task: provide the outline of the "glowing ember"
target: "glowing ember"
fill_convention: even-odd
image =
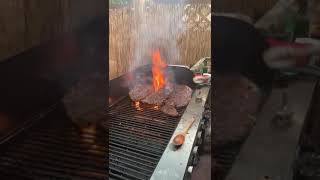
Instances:
[[[160,108],[160,107],[156,105],[157,106],[153,106],[154,111],[155,110],[159,110]]]
[[[161,51],[157,50],[152,53],[152,66],[153,82],[153,86],[155,91],[157,91],[162,88],[165,84],[165,77],[162,71],[164,67],[165,68],[167,66],[165,62],[161,59],[160,52]]]
[[[135,104],[134,105],[137,110],[142,111],[144,110],[140,107],[140,103],[141,102],[137,101],[133,103]]]

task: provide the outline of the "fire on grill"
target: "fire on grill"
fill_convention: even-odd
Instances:
[[[164,113],[171,116],[180,116],[176,109],[177,108],[187,106],[190,100],[191,100],[192,90],[191,88],[185,85],[179,85],[173,82],[166,77],[164,70],[167,66],[165,62],[161,57],[159,50],[155,50],[152,54],[152,83],[137,84],[133,88],[129,93],[131,100],[137,103],[143,103],[151,105],[155,105],[157,107],[161,107],[160,110]]]

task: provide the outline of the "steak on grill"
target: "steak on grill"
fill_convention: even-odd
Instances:
[[[99,120],[106,116],[105,111],[104,112],[106,103],[104,98],[105,96],[105,90],[107,87],[105,81],[104,74],[94,73],[96,74],[91,74],[86,77],[82,79],[67,93],[63,99],[64,106],[67,114],[72,121],[76,126],[80,128],[81,131],[94,126],[99,125]]]
[[[168,100],[171,104],[172,101],[176,107],[183,107],[187,105],[191,99],[192,91],[192,89],[185,85],[175,85],[175,88],[173,92],[170,96]]]
[[[132,89],[129,93],[131,100],[136,101],[140,101],[147,104],[153,105],[162,106],[160,110],[166,114],[170,115],[171,116],[177,116],[179,115],[176,109],[174,108],[179,107],[183,107],[187,105],[191,99],[192,91],[192,89],[185,85],[169,84],[168,85],[168,86],[159,90],[155,92],[152,87],[151,85],[138,85]]]
[[[167,93],[166,93],[165,89],[161,89],[155,92],[153,92],[147,96],[143,99],[142,98],[141,102],[148,104],[161,106],[169,96],[171,94]]]
[[[173,102],[169,102],[167,101],[164,106],[162,106],[160,110],[164,113],[174,117],[179,116],[179,113],[177,111]]]
[[[214,81],[215,87],[214,101],[213,101],[215,109],[214,108],[213,131],[213,143],[216,145],[225,145],[231,143],[235,143],[242,142],[249,134],[254,124],[256,112],[258,111],[260,96],[259,92],[257,88],[252,82],[245,78],[240,75],[231,74],[231,75],[216,76]]]
[[[129,95],[132,101],[139,101],[145,98],[152,93],[153,93],[153,87],[150,85],[138,85],[134,87],[129,93]]]

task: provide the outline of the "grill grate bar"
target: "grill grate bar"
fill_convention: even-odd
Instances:
[[[132,180],[134,179],[139,180],[149,179],[148,178],[148,176],[143,175],[139,174],[134,171],[131,171],[126,168],[128,167],[119,166],[118,164],[114,165],[112,163],[112,165],[110,164],[109,168],[112,173],[117,173],[115,174],[121,175]],[[110,174],[109,175],[110,177]]]
[[[120,125],[112,123],[111,124],[111,128],[125,129],[125,130],[129,131],[133,131],[139,133],[152,134],[156,135],[160,137],[164,137],[167,138],[171,137],[169,133],[164,133],[160,132],[155,129],[154,130],[153,132],[151,129],[148,129],[143,127],[139,127],[133,124],[129,125],[131,124],[126,124],[127,126]]]
[[[171,117],[158,110],[152,109],[152,106],[141,104],[142,111],[137,110],[131,100],[127,97],[111,108],[109,112],[110,125],[109,134],[109,155],[110,159],[109,164],[110,169],[109,174],[109,178],[119,179],[142,180],[150,179],[151,176],[164,151],[167,146],[180,119],[180,117]],[[183,113],[185,109],[183,108],[178,109],[179,114]]]
[[[5,167],[2,167],[3,171],[6,168],[11,166],[13,168],[20,169],[20,167],[23,167],[23,170],[28,171],[32,173],[33,177],[46,176],[66,178],[67,177],[71,178],[72,177],[77,176],[77,178],[91,178],[93,179],[97,177],[101,177],[99,178],[105,177],[105,172],[102,174],[93,173],[89,171],[73,171],[69,169],[65,169],[59,165],[57,166],[49,166],[46,164],[39,164],[28,160],[31,160],[29,159],[21,159],[23,158],[17,159],[13,159],[5,157],[1,158],[2,163],[0,164],[0,168],[5,162]]]
[[[212,156],[215,161],[214,168],[213,168],[215,172],[213,175],[213,178],[219,180],[223,180],[225,179],[227,174],[232,167],[233,164],[240,150],[241,146],[241,144],[233,144],[228,146],[222,147],[215,147]]]
[[[115,167],[114,165],[114,169],[118,169],[118,170],[122,169],[126,171],[124,172],[132,172],[140,176],[142,176],[147,177],[149,173],[150,173],[154,172],[150,170],[137,167],[135,167],[131,164],[129,164],[125,162],[113,159],[114,158],[110,158],[109,161],[110,163],[118,165]]]
[[[81,164],[86,163],[83,165],[97,166],[101,166],[101,164],[105,162],[105,160],[101,158],[92,158],[89,156],[86,157],[86,158],[80,154],[67,152],[65,150],[64,152],[60,151],[53,151],[49,152],[44,150],[40,148],[36,148],[33,146],[29,146],[31,147],[24,147],[20,149],[10,149],[10,153],[15,152],[15,153],[20,151],[22,149],[24,154],[40,156],[43,154],[47,155],[46,156],[46,158],[50,159],[59,157],[59,160],[62,156],[64,162],[68,162],[73,163],[74,159],[81,160],[79,164]]]
[[[160,158],[158,157],[162,155],[160,155],[154,154],[154,153],[142,150],[136,149],[134,147],[132,148],[133,147],[128,147],[125,145],[123,145],[115,143],[111,140],[110,142],[109,140],[109,145],[117,146],[117,147],[129,150],[130,151],[136,152],[144,155],[145,156],[153,157],[156,158]]]
[[[135,147],[138,149],[142,149],[152,151],[150,152],[158,153],[162,154],[161,147],[153,146],[154,147],[147,145],[149,144],[143,142],[147,142],[146,141],[132,140],[128,138],[127,139],[111,135],[110,136],[114,142],[119,142],[117,143],[122,144]]]
[[[113,154],[108,158],[112,159],[113,158],[122,159],[129,162],[133,163],[137,166],[148,168],[152,168],[154,164],[150,163],[149,164],[151,165],[148,165],[148,163],[143,163],[144,160],[143,159],[139,159],[138,157],[130,159],[125,157],[120,156],[115,154]]]
[[[66,142],[66,143],[68,142],[72,143],[73,142],[78,142],[85,139],[86,140],[95,140],[95,143],[104,146],[105,144],[106,136],[102,137],[98,137],[94,134],[90,134],[88,133],[84,134],[68,133],[61,133],[57,134],[56,132],[48,132],[34,131],[29,133],[30,136],[35,136],[39,138],[44,138],[44,137],[48,139],[53,139],[57,141]],[[68,131],[73,131],[71,130],[65,130]]]
[[[154,131],[155,132],[162,133],[169,136],[170,134],[170,130],[168,133],[168,129],[164,129],[163,127],[159,127],[151,125],[152,123],[157,124],[153,122],[148,122],[136,123],[136,121],[129,121],[124,119],[124,117],[119,118],[118,116],[117,121],[111,121],[111,123],[109,124],[116,126],[121,126],[126,127],[124,126],[131,127],[129,126],[135,127],[142,128],[146,130]]]
[[[118,131],[119,132],[114,131],[110,131],[110,132],[109,136],[112,137],[110,136],[115,136],[123,138],[128,138],[134,140],[138,140],[147,144],[150,146],[156,146],[158,145],[162,147],[162,148],[166,147],[165,144],[164,140],[159,138],[160,139],[155,140],[146,136],[133,136],[127,133],[128,132]]]
[[[68,179],[93,179],[107,179],[107,170],[108,164],[106,152],[107,152],[107,143],[108,135],[106,131],[101,130],[97,130],[97,132],[79,132],[68,119],[63,119],[66,117],[63,109],[58,107],[46,116],[40,121],[35,122],[33,126],[26,132],[21,133],[15,137],[3,147],[3,150],[0,155],[0,174],[10,177],[9,179]],[[21,178],[17,177],[16,173],[22,176]]]
[[[160,144],[165,144],[165,140],[169,138],[164,138],[160,136],[155,135],[157,134],[147,133],[143,133],[131,131],[130,135],[128,132],[128,130],[124,129],[110,129],[109,133],[113,133],[118,134],[118,133],[123,134],[123,133],[129,136],[136,137],[136,138],[145,139],[149,141],[149,140],[153,142],[153,143]]]
[[[34,140],[26,140],[26,144],[23,146],[28,147],[30,144],[30,146],[34,146],[38,149],[42,149],[40,148],[47,149],[51,149],[50,151],[46,150],[49,154],[52,151],[60,152],[62,153],[67,152],[84,156],[85,157],[96,158],[100,158],[105,157],[105,151],[97,151],[95,148],[89,149],[87,149],[92,151],[82,150],[86,148],[87,147],[81,146],[74,146],[71,144],[67,144],[59,143],[51,141],[46,141],[49,143],[41,142]],[[61,151],[62,148],[65,151]],[[89,148],[89,143],[88,146],[87,148]],[[15,145],[12,146],[15,147]]]
[[[149,161],[155,164],[158,162],[156,162],[157,158],[156,157],[146,156],[144,154],[135,152],[127,149],[126,148],[122,148],[120,147],[114,146],[111,144],[109,144],[109,154],[110,156],[114,153],[115,153],[120,154],[124,156],[135,157],[141,157],[145,158],[146,161]],[[110,152],[114,152],[113,153],[112,153]]]
[[[109,178],[107,179],[112,180],[131,180],[133,179],[129,179],[125,177],[124,177],[121,175],[116,174],[111,172],[110,170],[109,173]],[[112,178],[113,176],[115,178]],[[111,175],[112,177],[110,177]]]
[[[81,171],[85,171],[85,170],[103,174],[105,171],[106,170],[101,167],[105,164],[100,164],[100,168],[98,165],[94,165],[88,166],[83,162],[80,164],[76,164],[71,161],[67,159],[57,159],[60,157],[51,158],[53,157],[48,157],[45,155],[41,154],[37,152],[33,152],[33,153],[28,152],[28,154],[21,154],[14,152],[8,152],[4,154],[15,159],[24,159],[30,162],[35,162],[41,164],[47,164],[53,166],[55,166],[67,169],[77,169]],[[30,158],[30,156],[37,156],[37,157],[36,161],[34,158]],[[63,165],[68,162],[68,166]]]
[[[122,151],[121,148],[119,152],[119,148],[117,151],[113,150],[109,150],[110,156],[122,156],[120,157],[130,159],[132,160],[137,159],[137,161],[145,164],[150,164],[150,166],[152,166],[156,165],[156,159],[154,158],[148,157],[141,155],[138,154],[134,155],[130,154],[130,152],[128,153],[124,152],[120,152]],[[115,147],[114,149],[116,149]]]
[[[4,179],[11,179],[28,180],[33,180],[34,178],[30,175],[24,171],[20,171],[22,170],[18,168],[11,168],[5,167],[5,169],[0,169],[0,177]]]
[[[148,109],[142,112],[134,109],[134,107],[129,107],[129,109],[120,109],[115,112],[112,109],[109,113],[110,116],[113,116],[119,118],[125,118],[122,120],[126,120],[130,122],[132,121],[130,120],[134,117],[136,123],[144,123],[152,121],[152,124],[149,124],[149,125],[162,127],[163,125],[168,126],[175,127],[176,125],[177,117],[173,117],[166,115],[162,112],[158,110]],[[184,109],[178,107],[177,111],[181,114],[183,113]],[[130,116],[130,118],[127,117]]]
[[[127,148],[128,149],[135,149],[135,151],[145,152],[148,155],[158,155],[160,154],[161,156],[162,152],[160,151],[156,151],[152,148],[146,148],[145,146],[141,145],[136,145],[132,143],[128,142],[129,143],[121,141],[115,141],[114,139],[110,141],[109,142],[109,143],[114,144],[118,144],[118,146],[123,146]]]

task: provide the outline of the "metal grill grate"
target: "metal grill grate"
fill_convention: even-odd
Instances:
[[[107,132],[97,131],[97,134],[86,132],[79,134],[69,121],[67,121],[59,116],[56,111],[45,119],[43,119],[25,132],[12,139],[0,150],[3,150],[0,155],[0,175],[1,179],[73,179],[107,179],[107,156],[106,150],[108,134]]]
[[[139,180],[150,179],[150,178],[168,143],[180,119],[179,117],[171,117],[165,114],[151,106],[145,105],[141,105],[138,111],[133,103],[129,98],[125,98],[110,109],[109,114],[109,175],[110,179]],[[185,108],[178,109],[179,114],[183,114]]]
[[[234,145],[226,147],[214,147],[213,153],[212,155],[215,162],[213,167],[214,171],[213,175],[213,179],[220,180],[224,180],[230,169],[231,169],[234,162],[240,150],[241,146],[240,144],[238,145]]]

